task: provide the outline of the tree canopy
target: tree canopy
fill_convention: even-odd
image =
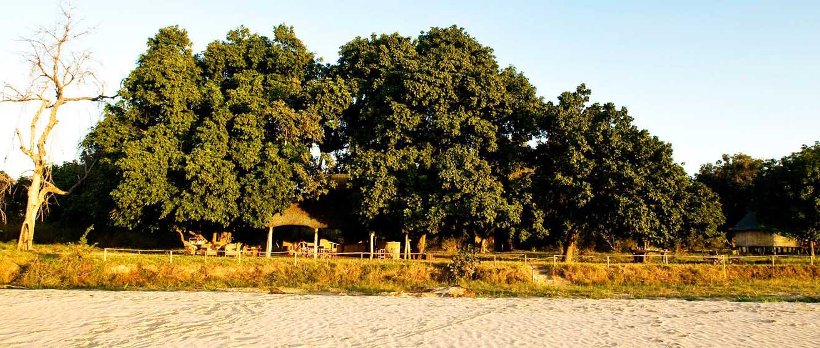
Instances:
[[[474,242],[494,237],[497,248],[506,250],[523,246],[542,247],[560,238],[571,260],[575,245],[605,243],[614,249],[620,240],[634,240],[648,247],[699,243],[719,236],[717,229],[725,220],[716,192],[724,196],[709,177],[723,177],[724,163],[704,166],[695,181],[672,158],[672,146],[635,125],[627,109],[611,103],[591,102],[591,92],[584,84],[550,102],[544,101],[524,74],[512,67],[500,67],[491,49],[459,27],[432,28],[415,37],[386,34],[355,38],[341,47],[338,61],[327,65],[315,58],[289,27],[280,24],[269,38],[240,27],[208,45],[204,52],[194,52],[186,31],[178,27],[165,27],[148,40],[147,47],[122,85],[117,102],[108,106],[104,117],[83,143],[101,173],[90,180],[101,188],[76,201],[92,203],[101,192],[110,193],[110,205],[115,223],[130,229],[165,229],[177,227],[204,230],[265,227],[271,217],[293,203],[318,198],[334,186],[329,174],[350,174],[342,201],[350,203],[361,225],[388,238],[410,236],[424,241],[428,235]],[[731,165],[747,159],[733,156]]]
[[[357,192],[361,218],[373,222],[371,227],[418,234],[445,232],[486,238],[497,230],[518,223],[521,208],[508,197],[508,178],[520,165],[519,154],[533,135],[542,103],[525,77],[512,68],[500,69],[490,48],[483,46],[460,27],[433,28],[414,39],[394,34],[357,38],[342,47],[338,64],[335,68],[336,75],[350,82],[353,87],[353,101],[344,113],[342,141],[345,152],[340,156],[341,168],[350,169]]]
[[[754,158],[745,154],[739,153],[732,156],[724,154],[721,160],[701,166],[699,171],[696,175],[696,180],[706,185],[719,196],[726,222],[720,227],[720,231],[727,231],[735,224],[750,210],[755,199],[755,181],[764,164],[763,160]]]
[[[690,188],[692,184],[681,166],[673,161],[671,145],[634,126],[626,108],[618,108],[612,103],[589,103],[591,91],[581,84],[574,92],[565,92],[558,99],[558,104],[550,104],[550,116],[543,120],[541,139],[536,151],[534,182],[539,207],[543,210],[551,230],[560,231],[564,238],[565,257],[571,261],[574,247],[582,239],[601,238],[608,241],[618,239],[633,239],[647,244],[667,245],[681,236],[684,224],[692,228],[710,228],[723,217],[701,206],[710,202],[700,202],[690,198],[690,192],[709,191],[701,186]]]
[[[243,27],[229,32],[225,40],[211,43],[203,53],[194,55],[186,31],[177,27],[162,28],[148,43],[148,50],[140,56],[137,66],[124,81],[120,101],[107,110],[106,117],[90,136],[92,144],[108,157],[122,178],[112,195],[116,203],[115,218],[122,225],[133,225],[143,218],[166,220],[172,223],[206,227],[231,225],[264,226],[272,215],[283,210],[292,202],[315,196],[327,188],[328,181],[310,150],[323,140],[323,125],[335,125],[347,96],[343,82],[323,77],[323,68],[295,35],[292,28],[281,25],[275,28],[273,39],[256,34]]]
[[[756,205],[757,214],[762,223],[776,228],[782,233],[799,239],[815,242],[820,238],[820,141],[811,146],[805,145],[801,150],[776,161],[770,161],[765,164],[758,179],[757,188],[757,194],[759,198]]]

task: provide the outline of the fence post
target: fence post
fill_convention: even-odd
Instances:
[[[107,261],[107,252],[108,248],[104,248],[103,259],[104,262]]]
[[[237,256],[238,262],[240,265],[241,263],[241,259],[243,251],[239,248]]]
[[[295,252],[294,253],[294,266],[298,265],[297,264],[297,254],[299,253]]]
[[[524,254],[524,262],[526,265],[527,261],[527,254]]]
[[[169,263],[173,263],[173,251],[171,251],[173,250],[169,251]]]
[[[726,269],[726,261],[727,257],[726,255],[722,255],[722,265],[724,278],[728,277],[727,276]]]
[[[610,256],[607,256],[606,258],[607,262],[607,266],[609,269],[610,265]]]
[[[773,267],[775,264],[775,262],[774,255],[771,255],[771,263]]]

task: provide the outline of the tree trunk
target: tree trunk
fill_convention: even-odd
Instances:
[[[265,257],[270,258],[271,256],[272,247],[272,243],[273,227],[269,225],[268,230],[266,242]]]
[[[375,232],[373,231],[371,231],[369,235],[370,235],[370,241],[369,245],[370,249],[370,259],[373,259],[374,254]]]
[[[313,258],[316,259],[318,258],[319,238],[319,230],[320,229],[316,228],[314,230],[314,237],[313,254]]]
[[[646,263],[648,263],[648,256],[649,242],[645,240],[644,239],[643,246],[643,253],[642,257],[641,262]]]
[[[43,182],[42,181],[42,173],[39,171],[35,171],[31,179],[31,183],[28,189],[27,202],[24,221],[21,227],[20,234],[18,241],[18,250],[32,250],[33,237],[36,220],[39,210],[43,202],[40,197]]]
[[[564,262],[571,263],[569,262],[574,262],[574,259],[577,253],[577,247],[578,241],[580,237],[580,233],[574,230],[570,230],[567,235],[565,241],[563,253],[564,258]]]
[[[422,233],[417,242],[417,247],[418,253],[422,254],[425,252],[426,248],[426,243],[427,233]]]

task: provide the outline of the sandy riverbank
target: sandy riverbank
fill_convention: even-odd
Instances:
[[[0,333],[0,346],[306,346],[470,346],[663,346],[766,346],[815,346],[820,338],[820,304],[800,303],[742,303],[722,301],[551,299],[537,298],[513,299],[432,298],[373,296],[277,295],[235,292],[122,292],[58,290],[0,290],[0,307],[3,311]]]

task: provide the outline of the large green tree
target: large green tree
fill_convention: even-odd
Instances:
[[[783,233],[801,240],[810,242],[811,255],[814,256],[814,246],[820,235],[820,141],[811,146],[803,146],[801,150],[783,158],[778,161],[769,161],[763,168],[757,182],[757,190],[756,211],[761,222],[765,224],[776,228]]]
[[[322,77],[323,68],[288,26],[276,26],[273,38],[252,33],[245,27],[229,32],[225,40],[211,43],[203,53],[195,54],[185,31],[177,27],[164,28],[148,41],[148,50],[140,56],[137,66],[124,81],[120,101],[108,109],[106,117],[90,135],[90,141],[115,168],[121,179],[112,195],[116,204],[115,218],[122,225],[132,226],[145,219],[205,230],[234,225],[263,227],[272,215],[285,209],[290,203],[315,196],[327,188],[328,180],[311,151],[323,138],[322,125],[333,127],[338,124],[338,115],[349,100],[344,84],[339,81]]]
[[[521,162],[513,150],[524,148],[534,132],[541,102],[525,77],[511,68],[500,69],[490,49],[480,44],[459,27],[433,28],[414,39],[394,34],[355,39],[342,47],[336,73],[353,85],[354,100],[343,116],[344,133],[340,135],[343,151],[338,151],[342,166],[351,172],[358,195],[360,216],[374,229],[420,235],[445,233],[449,235],[486,238],[498,231],[520,223],[521,207],[512,202],[508,193],[507,180]]]
[[[745,154],[740,153],[732,155],[724,154],[721,160],[701,166],[699,171],[696,175],[696,180],[706,185],[719,196],[726,222],[720,226],[720,231],[727,231],[735,224],[750,210],[755,195],[754,190],[755,181],[763,166],[763,160],[754,158]]]
[[[678,239],[685,223],[698,228],[704,224],[695,224],[685,207],[688,200],[691,183],[681,166],[673,162],[671,146],[634,126],[626,108],[616,108],[614,104],[589,103],[590,90],[581,84],[575,92],[564,92],[551,107],[550,117],[545,118],[542,127],[542,139],[537,147],[533,191],[551,229],[562,232],[565,261],[573,261],[579,241],[600,238],[607,240],[632,239],[642,242],[644,246],[670,244]],[[695,191],[704,189],[696,186]]]

